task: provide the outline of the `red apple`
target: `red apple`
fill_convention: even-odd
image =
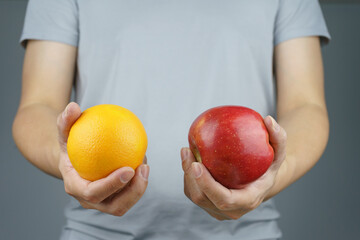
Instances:
[[[257,179],[265,173],[273,161],[274,155],[273,149],[269,142],[269,135],[261,115],[252,109],[240,106],[222,106],[208,109],[195,119],[190,128],[188,136],[190,147],[197,161],[203,163],[215,180],[224,186],[231,189],[238,189],[251,182]]]

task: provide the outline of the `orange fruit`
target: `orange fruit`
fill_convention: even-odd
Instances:
[[[82,178],[92,181],[105,177],[115,170],[119,168],[127,166],[136,169],[143,161],[147,147],[147,136],[144,128],[141,122],[136,115],[127,109],[116,105],[108,104],[104,104],[91,107],[85,110],[73,125],[70,130],[67,145],[68,155],[73,166]]]

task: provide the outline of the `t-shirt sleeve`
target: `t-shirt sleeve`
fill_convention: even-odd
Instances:
[[[79,37],[78,18],[78,10],[76,0],[29,0],[26,11],[25,20],[22,33],[20,38],[20,42],[23,47],[26,47],[26,41],[30,39],[56,41],[75,46],[77,46]]]
[[[321,41],[321,45],[327,44],[331,38],[327,28],[325,20],[318,0],[279,0],[279,6],[275,22],[274,37],[274,44],[275,46],[281,42],[295,38],[310,36],[319,36]]]

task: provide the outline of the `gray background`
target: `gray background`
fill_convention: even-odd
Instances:
[[[358,93],[360,86],[360,4],[341,4],[325,3],[337,1],[329,0],[322,4],[323,11],[330,31],[333,38],[331,44],[323,49],[326,81],[326,93],[331,125],[331,131],[328,146],[321,160],[308,174],[276,197],[276,204],[282,215],[280,222],[284,235],[284,239],[299,240],[310,239],[358,239],[360,235],[360,223],[359,190],[360,176],[358,172],[360,168],[360,142],[358,136],[360,132],[360,97]],[[11,132],[12,121],[19,101],[21,82],[22,61],[25,51],[19,46],[18,41],[22,29],[26,5],[26,1],[0,1],[0,107],[1,111],[0,128],[0,239],[8,240],[13,239],[57,239],[64,223],[63,208],[68,199],[64,192],[62,182],[46,175],[34,167],[24,159],[18,151],[12,139]]]

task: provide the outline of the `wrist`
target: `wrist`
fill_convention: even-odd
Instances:
[[[273,197],[279,193],[291,184],[291,180],[293,175],[293,168],[291,164],[289,163],[294,162],[294,161],[289,160],[293,157],[289,156],[288,155],[281,165],[274,179],[274,183],[273,185],[268,192],[265,197],[264,200],[265,201]]]
[[[51,160],[52,166],[50,167],[54,170],[53,171],[52,175],[57,178],[62,179],[62,175],[59,168],[59,165],[61,153],[61,148],[57,140],[51,147]]]

